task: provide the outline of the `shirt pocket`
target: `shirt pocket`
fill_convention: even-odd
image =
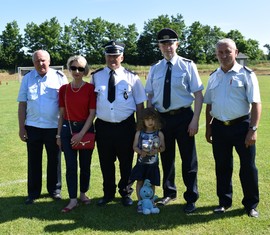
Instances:
[[[244,87],[244,82],[243,81],[238,79],[232,78],[231,82],[231,86],[234,88],[240,88]]]
[[[162,75],[160,73],[160,75],[153,77],[152,83],[153,89],[153,91],[157,91],[161,89],[163,86],[164,80]]]
[[[184,89],[182,88],[187,89],[188,85],[187,73],[185,72],[186,73],[181,73],[177,72],[179,73],[174,73],[172,79],[172,86],[173,86],[177,88]]]
[[[95,87],[95,90],[94,90],[99,98],[103,98],[102,97],[107,99],[106,88],[106,86],[99,86]]]
[[[245,85],[243,81],[238,78],[232,78],[232,80],[230,82],[230,88],[228,92],[229,96],[233,99],[239,99],[240,96],[243,99],[245,99]]]
[[[216,98],[219,94],[218,88],[220,87],[220,80],[217,79],[213,81],[209,86],[209,91],[211,95],[211,98],[212,100]]]
[[[58,95],[59,89],[57,88],[48,87],[45,89],[45,93],[49,99],[57,100],[58,99]]]
[[[124,84],[120,85],[120,83],[117,87],[117,99],[121,101],[125,101],[126,100],[130,97],[132,96],[132,91],[131,86],[127,85],[129,84],[122,85]]]
[[[27,99],[30,101],[36,100],[38,97],[38,86],[34,85],[32,86],[31,86],[28,88]]]

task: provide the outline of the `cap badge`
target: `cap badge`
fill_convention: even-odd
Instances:
[[[164,34],[163,39],[170,39],[170,36],[169,35],[165,35]]]

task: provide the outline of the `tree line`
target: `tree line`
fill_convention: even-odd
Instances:
[[[67,60],[71,55],[78,54],[85,56],[87,60],[90,64],[104,64],[104,50],[103,45],[111,39],[119,40],[125,44],[125,63],[133,65],[149,65],[162,58],[157,46],[157,32],[165,27],[169,27],[175,30],[179,34],[180,45],[178,49],[179,55],[192,59],[195,63],[207,64],[217,62],[214,51],[216,42],[221,38],[228,37],[235,40],[239,51],[247,55],[250,60],[261,60],[270,59],[269,54],[265,56],[263,52],[259,47],[259,42],[253,39],[247,39],[237,30],[232,30],[226,33],[216,26],[212,27],[204,25],[197,21],[187,26],[181,14],[175,16],[161,15],[144,23],[143,32],[139,34],[135,24],[131,24],[126,27],[120,24],[111,23],[99,17],[94,19],[81,20],[78,17],[71,19],[70,24],[61,26],[56,17],[47,20],[39,25],[33,22],[26,24],[23,36],[20,32],[17,21],[13,21],[7,24],[4,31],[0,35],[0,69],[13,69],[19,66],[28,66],[32,64],[31,55],[35,50],[40,49],[46,50],[51,54],[51,65],[65,65]],[[270,47],[267,43],[265,46],[269,51]]]

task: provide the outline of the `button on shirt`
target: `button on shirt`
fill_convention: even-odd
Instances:
[[[258,81],[256,76],[254,72],[249,71],[236,62],[232,69],[226,73],[223,72],[221,68],[219,68],[213,73],[211,75],[209,79],[207,88],[204,97],[204,103],[212,105],[212,109],[210,114],[217,119],[223,121],[232,120],[245,115],[249,114],[250,110],[250,104],[254,102],[257,103],[261,102]]]
[[[27,102],[26,116],[26,120],[25,125],[32,126],[40,128],[57,128],[58,124],[59,109],[58,100],[58,96],[59,88],[63,85],[68,83],[66,76],[55,70],[50,68],[46,75],[42,77],[38,74],[36,70],[32,70],[23,77],[18,96],[17,101],[20,102]]]
[[[97,103],[96,116],[101,120],[114,123],[118,123],[126,119],[136,111],[136,105],[142,103],[147,99],[144,88],[141,82],[139,76],[127,70],[121,66],[121,67],[115,70],[115,91],[116,89],[115,100],[111,103],[107,100],[108,92],[108,82],[110,75],[111,70],[107,67],[93,74],[92,78],[92,82],[95,86],[95,91],[97,94]]]
[[[151,66],[146,83],[145,89],[147,94],[154,95],[152,99],[152,105],[160,112],[167,112],[171,110],[175,110],[184,107],[190,107],[195,97],[191,94],[204,89],[204,88],[198,73],[196,65],[192,61],[176,55],[169,61],[172,63],[171,86],[171,103],[169,109],[164,109],[163,104],[163,98],[164,82],[166,74],[167,66],[167,60],[163,59],[156,64]]]

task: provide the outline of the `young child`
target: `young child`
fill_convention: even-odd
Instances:
[[[164,151],[165,149],[164,134],[160,131],[161,127],[161,123],[158,112],[151,108],[145,108],[142,112],[137,124],[137,131],[134,138],[133,147],[134,150],[138,155],[136,164],[132,170],[130,178],[131,182],[137,181],[136,188],[136,193],[139,202],[141,199],[140,194],[140,190],[142,187],[145,179],[149,179],[153,189],[155,195],[155,186],[160,186],[160,179],[159,162],[158,153]],[[139,204],[137,210],[140,214],[141,210],[141,207]]]

